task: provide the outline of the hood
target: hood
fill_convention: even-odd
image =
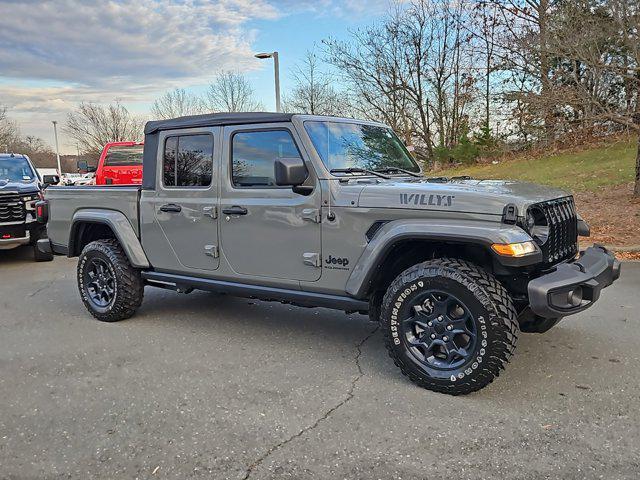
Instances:
[[[506,204],[516,204],[521,215],[530,204],[567,196],[567,193],[559,189],[525,182],[492,180],[456,179],[443,180],[415,179],[383,180],[375,184],[365,186],[359,194],[358,206],[373,208],[379,207],[436,210],[501,215]]]
[[[40,188],[39,182],[37,178],[32,179],[34,180],[26,181],[8,181],[5,179],[0,179],[0,195],[14,193],[25,194],[38,192]]]

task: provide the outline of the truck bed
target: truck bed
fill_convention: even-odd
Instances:
[[[53,245],[64,248],[68,247],[70,230],[75,215],[80,211],[95,208],[103,210],[107,209],[123,213],[127,218],[137,235],[139,235],[139,222],[138,207],[141,187],[135,186],[51,186],[45,190],[45,198],[49,203],[49,211],[48,236]]]

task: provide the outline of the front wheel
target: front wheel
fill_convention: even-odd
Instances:
[[[476,391],[491,383],[513,354],[519,331],[515,310],[509,294],[495,278],[480,267],[462,260],[443,258],[417,264],[401,273],[388,288],[382,304],[381,319],[387,348],[395,363],[411,381],[429,390],[456,395]]]
[[[132,266],[117,240],[113,239],[105,239],[92,242],[85,246],[79,258],[77,270],[77,278],[79,291],[83,302],[87,309],[96,319],[107,322],[112,322],[121,320],[131,317],[142,303],[144,288],[144,284],[139,271]]]

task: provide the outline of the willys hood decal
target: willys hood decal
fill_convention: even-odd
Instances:
[[[567,196],[567,193],[559,189],[524,182],[487,180],[465,180],[431,181],[427,179],[412,180],[401,179],[384,181],[363,187],[357,203],[360,207],[375,208],[400,208],[423,209],[502,215],[505,205],[512,203],[519,207],[521,214],[528,205],[547,200]]]

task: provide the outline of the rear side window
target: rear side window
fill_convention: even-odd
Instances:
[[[104,163],[105,166],[142,166],[143,150],[143,145],[135,145],[133,146],[114,146],[109,148],[106,155]]]
[[[213,162],[213,136],[209,134],[198,134],[196,135],[185,135],[168,137],[165,141],[163,160],[163,178],[165,186],[174,187],[201,187],[211,185]]]
[[[238,132],[233,136],[232,147],[232,182],[234,186],[243,187],[275,187],[274,170],[274,163],[277,158],[292,157],[300,158],[300,154],[289,131],[283,130],[275,130],[273,131],[262,131]]]

